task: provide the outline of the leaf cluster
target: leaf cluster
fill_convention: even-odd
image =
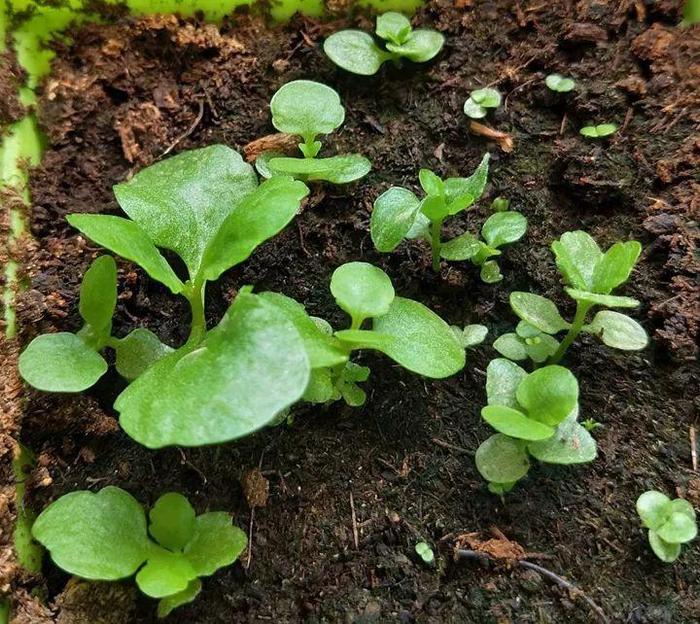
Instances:
[[[431,29],[413,29],[408,18],[398,12],[387,12],[377,17],[375,33],[382,41],[384,48],[377,44],[371,35],[363,31],[353,29],[336,32],[326,39],[323,47],[326,54],[336,65],[353,73],[366,76],[376,74],[384,62],[391,61],[398,62],[401,58],[420,63],[429,61],[441,51],[445,40],[443,34]]]
[[[545,80],[545,84],[550,90],[561,93],[571,92],[575,87],[575,83],[573,79],[561,75],[561,74],[554,73],[548,75]]]
[[[618,128],[617,124],[611,123],[604,123],[606,124],[591,125],[582,127],[579,132],[583,136],[590,138],[603,138],[614,134]]]
[[[500,107],[502,100],[502,96],[497,90],[489,87],[486,87],[472,91],[469,97],[465,102],[463,108],[464,113],[469,117],[475,119],[479,119],[485,117],[488,113],[489,109],[494,109]]]
[[[32,529],[33,537],[50,551],[53,561],[65,571],[85,579],[111,581],[127,578],[136,573],[136,584],[143,593],[150,597],[159,599],[158,616],[165,617],[174,609],[195,599],[201,588],[201,577],[210,576],[219,569],[235,562],[247,546],[247,538],[242,530],[232,525],[230,515],[225,512],[210,512],[197,515],[187,499],[178,493],[168,493],[161,496],[150,511],[147,521],[143,507],[127,491],[109,485],[98,492],[78,491],[66,494],[50,505],[37,517]]]
[[[651,490],[643,493],[636,502],[636,509],[644,525],[648,530],[648,540],[653,551],[660,560],[667,563],[671,563],[677,559],[680,554],[682,544],[687,543],[694,539],[697,534],[697,524],[695,511],[692,506],[687,500],[679,498],[672,500],[662,492]]]
[[[263,178],[271,178],[279,176],[290,176],[303,181],[326,181],[336,184],[345,184],[363,177],[371,170],[371,161],[359,154],[346,154],[325,158],[316,158],[323,144],[317,140],[317,136],[330,134],[341,126],[345,118],[345,110],[338,95],[331,87],[317,82],[306,80],[297,80],[284,84],[273,96],[270,103],[273,125],[279,131],[301,137],[302,141],[298,146],[304,158],[289,157],[275,152],[264,152],[256,161],[256,168]]]

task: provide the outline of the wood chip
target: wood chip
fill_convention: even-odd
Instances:
[[[265,507],[269,497],[269,482],[262,474],[259,469],[255,468],[246,472],[241,479],[241,483],[246,500],[250,508]]]
[[[266,151],[273,151],[285,153],[294,150],[297,146],[299,142],[299,138],[295,135],[284,133],[274,133],[276,134],[267,135],[257,139],[249,143],[242,148],[247,162],[254,162],[260,154]]]
[[[477,135],[492,139],[496,141],[503,152],[510,153],[514,150],[514,142],[513,138],[510,134],[490,128],[490,127],[475,121],[471,121],[469,126],[471,132]]]

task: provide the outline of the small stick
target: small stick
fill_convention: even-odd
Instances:
[[[566,126],[567,120],[567,115],[568,114],[564,113],[561,123],[559,131],[559,135],[563,135]]]
[[[697,472],[698,468],[697,449],[696,431],[695,427],[691,425],[690,428],[689,433],[691,448],[691,455],[693,470]]]
[[[199,107],[199,111],[194,121],[190,127],[185,133],[180,136],[162,153],[160,157],[166,156],[168,154],[183,140],[192,134],[201,121],[203,117],[204,111],[204,101],[201,99],[198,100]]]
[[[255,508],[252,506],[249,526],[248,549],[247,558],[245,568],[247,572],[251,564],[252,556],[252,546],[253,526],[254,522]]]
[[[349,496],[351,512],[352,524],[353,537],[355,549],[358,550],[359,548],[359,538],[358,531],[356,514],[353,495],[351,491]]]

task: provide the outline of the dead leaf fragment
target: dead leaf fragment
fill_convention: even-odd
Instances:
[[[254,162],[261,153],[268,151],[272,151],[285,153],[295,149],[299,142],[299,138],[294,135],[286,133],[276,133],[261,137],[249,143],[242,148],[247,162]]]
[[[252,469],[243,474],[241,479],[241,483],[246,500],[250,508],[261,507],[265,507],[269,496],[269,482],[258,469]]]
[[[511,153],[514,149],[514,141],[512,136],[508,133],[496,130],[485,125],[475,121],[470,121],[470,131],[475,134],[481,136],[494,140],[498,143],[501,150],[506,153]]]

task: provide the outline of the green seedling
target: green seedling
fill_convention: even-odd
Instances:
[[[582,135],[589,138],[603,138],[611,135],[617,131],[618,127],[616,124],[610,123],[604,124],[594,125],[582,127],[579,132]]]
[[[299,146],[304,158],[289,157],[273,152],[264,152],[256,161],[256,169],[265,178],[276,176],[290,176],[303,181],[325,181],[337,184],[349,183],[365,176],[371,169],[371,162],[359,154],[346,154],[325,158],[316,158],[323,144],[317,140],[317,136],[329,134],[341,126],[345,118],[345,110],[337,93],[331,88],[321,83],[305,80],[298,80],[284,84],[273,96],[270,103],[273,125],[279,131],[301,137],[302,141]]]
[[[575,83],[573,79],[555,73],[547,76],[545,80],[545,84],[550,90],[561,93],[570,92],[575,88]]]
[[[687,500],[679,498],[672,500],[662,492],[651,490],[643,493],[638,499],[636,505],[637,512],[642,521],[644,527],[648,529],[648,538],[650,546],[657,557],[665,563],[672,563],[679,557],[681,550],[681,545],[689,542],[697,536],[697,526],[695,510]]]
[[[688,27],[695,24],[700,23],[700,0],[686,0],[683,9],[683,18],[679,25],[682,27]]]
[[[501,94],[495,89],[489,87],[472,91],[469,98],[465,101],[463,109],[465,114],[471,118],[478,119],[485,117],[488,113],[488,109],[494,109],[500,106],[502,99]]]
[[[435,558],[434,553],[431,547],[425,542],[418,542],[415,546],[415,551],[421,558],[425,564],[430,565],[434,564]]]
[[[186,498],[178,493],[167,493],[159,498],[149,513],[148,522],[143,508],[127,491],[109,485],[98,492],[78,491],[63,496],[46,508],[35,521],[31,533],[50,553],[54,563],[67,572],[88,580],[115,581],[135,575],[136,584],[145,595],[159,600],[158,617],[165,617],[174,609],[195,599],[202,586],[201,579],[235,562],[247,546],[247,538],[242,530],[232,525],[231,518],[227,512],[209,512],[198,516]]]
[[[613,290],[626,282],[641,252],[641,246],[637,241],[617,242],[603,253],[593,238],[584,231],[566,232],[552,244],[557,266],[565,281],[565,291],[576,303],[576,312],[571,323],[563,318],[554,302],[542,296],[527,292],[514,291],[510,295],[510,306],[521,321],[516,328],[516,332],[499,337],[493,345],[504,356],[517,361],[529,358],[536,363],[558,364],[574,341],[582,332],[597,336],[608,346],[625,351],[642,350],[649,342],[645,330],[633,319],[616,311],[605,309],[598,311],[589,323],[586,317],[594,307],[613,308],[630,308],[638,306],[639,302],[633,298],[611,294]],[[554,336],[565,331],[564,339],[559,342]]]
[[[300,399],[309,381],[310,368],[303,342],[295,327],[277,309],[243,288],[219,324],[208,331],[205,319],[205,291],[207,283],[248,258],[258,245],[281,231],[294,217],[309,189],[289,176],[277,176],[259,185],[254,171],[234,150],[219,145],[187,152],[148,167],[113,190],[127,217],[84,214],[69,215],[69,222],[94,242],[141,266],[149,276],[188,300],[191,310],[191,329],[186,343],[174,351],[146,329],[138,329],[120,340],[111,336],[111,320],[116,300],[116,265],[110,257],[99,258],[86,274],[81,289],[79,310],[86,324],[79,332],[42,335],[34,339],[20,356],[19,369],[25,380],[38,389],[57,392],[76,392],[92,386],[105,372],[108,365],[100,353],[106,346],[115,350],[117,371],[132,382],[114,402],[123,428],[135,440],[153,449],[173,444],[191,446],[222,442],[244,436],[271,422],[282,411]],[[182,259],[189,277],[183,282],[158,249],[169,249]]]
[[[514,362],[503,358],[491,360],[487,368],[486,392],[488,405],[482,409],[481,415],[498,433],[485,440],[477,450],[475,458],[477,469],[489,483],[489,488],[493,493],[502,494],[508,491],[520,480],[526,476],[530,468],[530,457],[544,463],[570,465],[593,461],[597,454],[597,446],[591,435],[578,421],[578,381],[568,369],[555,365],[545,366],[529,374]]]
[[[479,344],[485,335],[481,326],[469,326],[463,330],[448,326],[438,315],[419,302],[396,296],[391,280],[381,269],[365,262],[350,262],[337,268],[331,277],[330,290],[337,303],[350,317],[350,328],[335,332],[325,320],[309,316],[302,305],[292,299],[276,293],[263,293],[259,296],[275,306],[293,322],[304,340],[312,367],[311,379],[304,395],[304,400],[315,403],[325,403],[342,399],[350,406],[359,406],[365,403],[366,394],[358,385],[369,377],[370,369],[352,362],[350,357],[354,351],[367,349],[381,352],[409,371],[431,378],[444,378],[459,372],[465,365],[465,348]],[[371,329],[362,326],[370,320]]]
[[[587,431],[592,432],[604,426],[599,422],[592,418],[588,418],[581,422],[582,425]]]
[[[509,210],[511,203],[509,199],[502,197],[497,197],[492,201],[491,205],[491,209],[494,213],[499,212],[504,212]]]
[[[445,40],[443,34],[431,29],[413,29],[409,20],[404,15],[394,12],[388,12],[377,17],[375,33],[382,39],[385,49],[378,45],[370,34],[359,30],[345,30],[334,33],[324,41],[324,52],[338,66],[353,73],[366,76],[376,74],[384,62],[391,61],[398,64],[404,58],[417,63],[427,62],[433,58],[441,51]]]

